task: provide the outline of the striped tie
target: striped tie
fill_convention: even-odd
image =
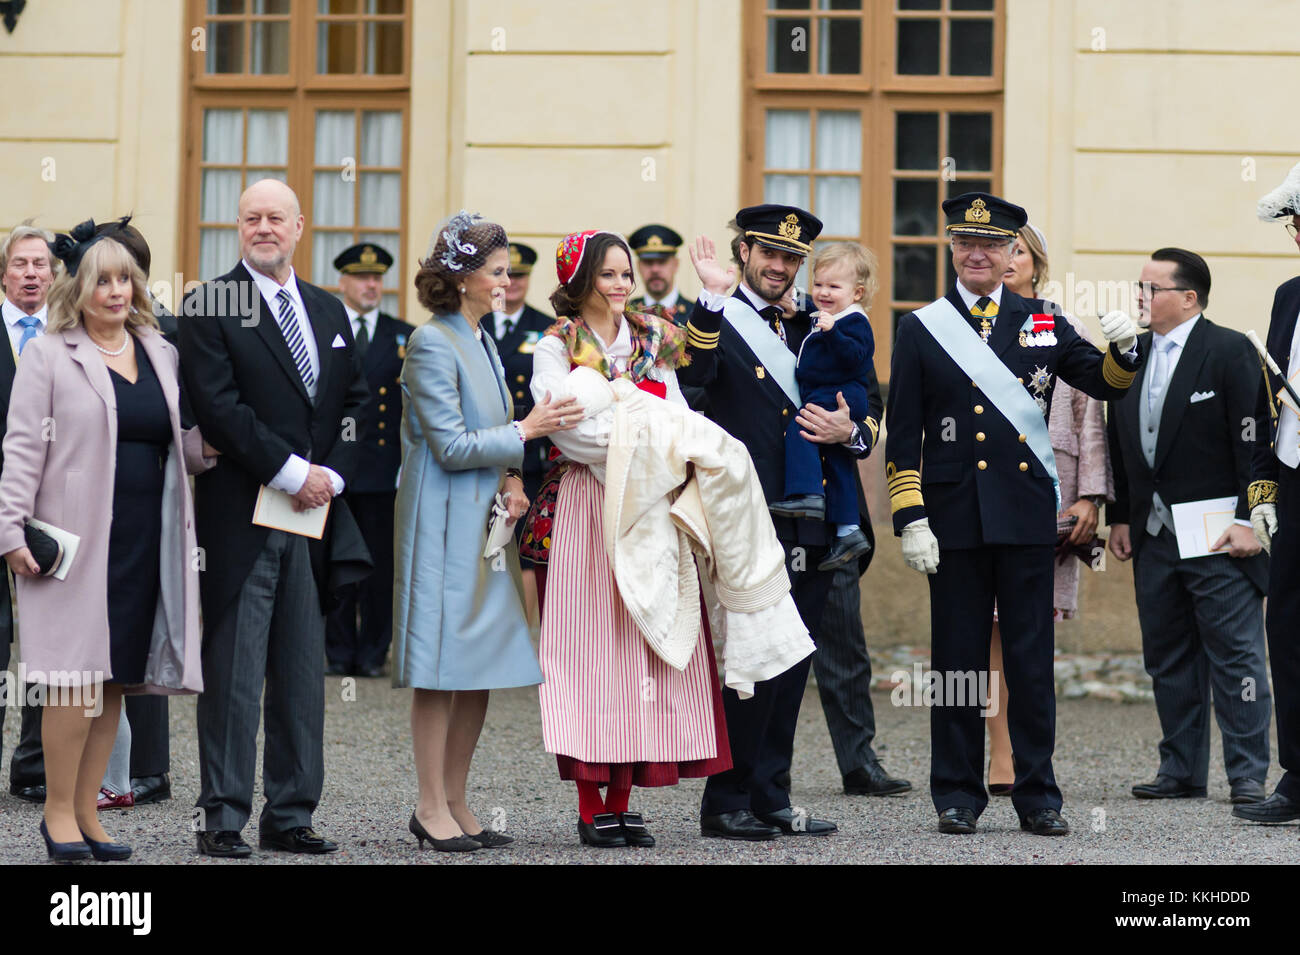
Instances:
[[[286,290],[282,289],[276,295],[279,310],[278,323],[306,389],[310,392],[315,384],[308,351],[303,338],[291,297]]]

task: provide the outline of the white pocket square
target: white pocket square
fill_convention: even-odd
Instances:
[[[346,348],[346,343],[340,333],[337,333],[332,343],[332,348]]]
[[[1197,392],[1191,395],[1190,399],[1190,403],[1196,403],[1214,397],[1215,393],[1214,389],[1209,391],[1201,392]]]

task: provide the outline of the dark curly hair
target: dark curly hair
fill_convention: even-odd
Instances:
[[[476,247],[477,252],[466,264],[465,268],[454,271],[442,261],[449,248],[445,230],[440,230],[431,254],[420,262],[414,282],[420,304],[431,312],[440,315],[449,315],[458,312],[460,305],[459,285],[470,275],[482,267],[491,252],[508,247],[508,238],[502,226],[493,222],[480,221],[466,228],[460,238]]]
[[[609,233],[600,233],[589,239],[576,273],[568,284],[560,284],[550,297],[550,303],[557,318],[580,315],[582,304],[594,291],[596,273],[603,264],[605,256],[610,247],[617,246],[628,255],[629,270],[634,260],[627,242],[620,236]],[[633,289],[635,289],[635,271],[633,273]]]

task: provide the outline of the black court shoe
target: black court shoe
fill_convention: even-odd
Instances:
[[[437,851],[450,852],[472,852],[485,846],[473,837],[463,834],[447,839],[438,839],[431,836],[413,813],[408,825],[410,832],[417,837],[418,846],[422,851],[425,840],[429,841]]]
[[[46,846],[48,857],[51,861],[63,863],[85,860],[92,857],[92,850],[90,845],[83,841],[61,843],[53,841],[49,833],[43,818],[38,828]]]
[[[99,842],[93,840],[82,832],[83,839],[90,849],[92,857],[97,861],[124,861],[132,855],[132,848],[126,845],[107,841]]]
[[[633,847],[652,847],[656,846],[656,840],[648,831],[641,814],[636,812],[626,812],[618,814],[621,830],[627,845]]]
[[[577,826],[582,844],[587,846],[603,848],[626,847],[628,843],[617,815],[612,812],[594,814],[591,824],[579,819]]]

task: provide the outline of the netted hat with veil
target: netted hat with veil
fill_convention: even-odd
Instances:
[[[494,250],[508,248],[508,239],[505,230],[496,223],[484,221],[481,215],[462,210],[446,220],[435,229],[423,264],[449,276],[460,277],[481,269],[489,256]]]

